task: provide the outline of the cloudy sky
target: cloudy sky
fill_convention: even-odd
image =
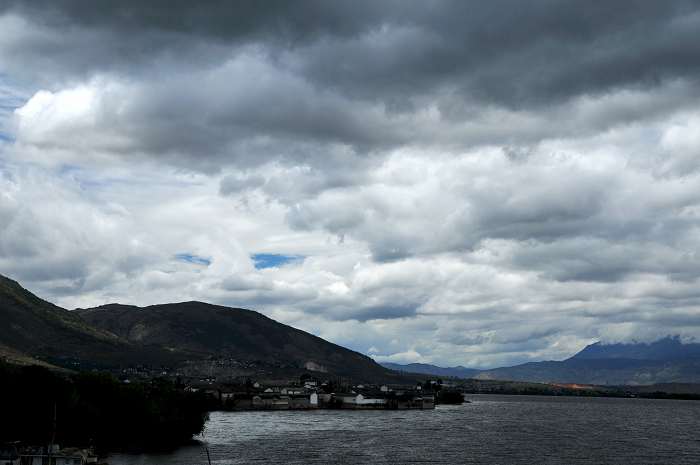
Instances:
[[[700,336],[700,7],[699,1],[387,1],[151,2],[0,1],[0,272],[66,309],[116,302],[144,305],[192,299],[249,308],[382,360],[490,367],[534,360],[566,358],[592,341],[651,340],[672,333],[689,340]]]

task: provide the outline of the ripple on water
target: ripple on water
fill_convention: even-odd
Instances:
[[[208,444],[213,463],[223,465],[258,463],[319,464],[565,464],[577,465],[622,464],[700,464],[700,402],[657,400],[474,395],[469,397],[472,403],[459,406],[439,406],[435,411],[353,411],[213,412],[203,439]],[[110,465],[186,465],[207,464],[204,446],[187,446],[169,454],[115,455],[109,458]]]

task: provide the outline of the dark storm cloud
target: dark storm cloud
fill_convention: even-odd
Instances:
[[[591,340],[700,334],[697,312],[700,265],[698,253],[700,116],[700,2],[690,1],[356,1],[246,2],[90,1],[0,1],[0,268],[74,307],[140,299],[139,304],[196,299],[257,308],[338,342],[398,360],[490,365],[516,360],[567,357]],[[278,267],[256,267],[255,254],[303,258]],[[71,165],[83,170],[85,179],[64,175]]]
[[[224,59],[231,49],[242,44],[254,42],[270,43],[270,51],[280,47],[284,49],[328,34],[352,36],[370,28],[383,17],[380,10],[391,10],[390,4],[371,2],[334,3],[319,1],[298,3],[282,1],[259,2],[253,1],[223,2],[155,1],[151,2],[125,1],[91,2],[42,0],[27,2],[10,0],[0,5],[0,13],[22,17],[34,30],[19,44],[9,49],[10,55],[19,62],[30,59],[38,66],[57,75],[84,75],[106,70],[130,74],[159,61],[161,66],[173,59],[181,65],[183,60],[198,66]]]
[[[263,3],[253,0],[241,0],[234,2],[220,0],[193,2],[187,0],[123,1],[87,2],[76,0],[42,0],[26,2],[21,0],[4,2],[3,11],[17,12],[33,17],[40,23],[59,28],[76,26],[139,34],[157,32],[191,34],[225,41],[261,38],[288,41],[292,43],[305,41],[323,34],[344,35],[354,35],[385,19],[389,12],[398,10],[399,1],[377,2],[365,0],[333,3],[320,0],[293,2],[282,0],[271,0]]]
[[[653,86],[666,79],[693,77],[698,70],[699,37],[697,3],[628,1],[609,3],[547,1],[533,2],[497,2],[457,2],[427,11],[400,26],[377,31],[364,39],[329,41],[318,46],[305,64],[307,73],[315,80],[368,97],[392,95],[398,98],[417,95],[442,86],[454,92],[451,96],[515,107],[541,102],[550,102],[585,94],[594,94],[625,86]],[[441,108],[447,116],[462,116],[463,108],[446,104]]]
[[[19,133],[18,140],[41,148],[113,153],[119,156],[156,157],[174,165],[211,173],[226,165],[255,166],[272,160],[344,171],[343,161],[353,157],[382,159],[388,150],[412,145],[454,152],[485,144],[532,144],[547,138],[586,134],[636,120],[653,118],[687,104],[700,94],[695,77],[700,65],[700,11],[698,2],[622,1],[610,5],[553,1],[444,2],[424,2],[144,2],[109,2],[91,3],[68,1],[6,2],[0,12],[5,31],[0,33],[0,54],[9,75],[22,77],[36,89],[62,90],[93,80],[92,114],[75,114],[73,119],[61,119],[47,133],[44,126],[30,120],[23,126],[36,129],[34,134]],[[565,103],[578,99],[654,87],[656,98],[632,98],[571,110]],[[70,136],[77,130],[94,135],[77,142]],[[73,100],[54,104],[74,106]]]
[[[420,2],[371,1],[349,2],[302,1],[242,2],[91,2],[45,1],[5,3],[4,12],[16,14],[53,33],[35,36],[16,50],[19,55],[44,55],[48,50],[60,53],[68,72],[80,72],[80,68],[114,67],[116,62],[125,68],[170,54],[190,57],[196,61],[219,60],[234,45],[256,43],[274,57],[289,51],[292,65],[311,82],[361,99],[382,100],[398,111],[414,108],[415,98],[445,89],[451,100],[490,102],[511,107],[569,99],[575,95],[595,94],[626,86],[653,86],[668,79],[694,78],[700,66],[700,5],[693,1],[654,2],[637,0],[597,3],[578,1],[549,1],[525,2],[510,0],[487,2],[442,1]],[[463,105],[445,102],[441,109],[447,117],[463,118]],[[92,39],[81,43],[73,42],[74,35]]]

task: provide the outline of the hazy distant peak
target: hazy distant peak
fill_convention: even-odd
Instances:
[[[442,367],[429,364],[419,363],[400,364],[388,362],[381,363],[381,365],[385,367],[396,371],[446,377],[466,378],[470,378],[481,370],[468,368],[462,366],[448,367]]]
[[[696,343],[690,343],[684,344],[678,336],[667,336],[667,337],[648,343],[620,343],[608,344],[600,342],[589,345],[571,358],[575,360],[592,359],[622,359],[645,360],[671,360],[691,358],[696,358],[700,357],[700,344]]]

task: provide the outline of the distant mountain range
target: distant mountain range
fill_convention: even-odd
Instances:
[[[572,357],[571,360],[615,359],[650,360],[667,361],[684,360],[700,358],[700,343],[682,343],[678,337],[667,337],[651,343],[609,344],[596,343],[589,345]]]
[[[458,378],[467,379],[472,378],[480,372],[480,370],[468,368],[462,366],[448,367],[441,367],[433,365],[420,363],[412,363],[404,365],[390,362],[380,363],[386,368],[400,372],[422,374],[427,375]]]
[[[194,302],[159,305],[144,308],[115,304],[89,309],[67,310],[40,299],[13,280],[0,276],[0,320],[4,328],[0,332],[0,356],[9,361],[20,363],[39,363],[74,369],[97,367],[110,368],[132,365],[179,366],[191,373],[219,373],[271,378],[298,376],[306,372],[332,377],[347,377],[357,380],[390,382],[402,378],[394,372],[380,366],[369,357],[326,341],[318,337],[275,321],[253,311]]]
[[[575,383],[605,385],[648,385],[662,383],[700,383],[700,344],[694,343],[683,344],[678,337],[667,337],[651,343],[609,344],[596,343],[588,346],[567,360],[555,361],[532,362],[514,366],[484,370],[478,370],[461,367],[445,368],[424,364],[416,364],[402,365],[385,363],[385,367],[402,372],[408,372],[462,378],[472,378],[482,380],[503,380],[548,383]]]
[[[192,374],[205,373],[273,378],[287,378],[306,373],[381,382],[404,381],[428,375],[432,376],[551,383],[577,383],[607,385],[648,385],[660,383],[700,383],[700,343],[683,344],[678,338],[668,337],[652,343],[618,344],[591,344],[567,360],[535,362],[483,371],[460,366],[445,368],[424,364],[403,365],[387,363],[381,366],[368,357],[270,319],[257,312],[196,302],[189,302],[140,307],[112,304],[94,308],[69,311],[39,298],[11,279],[0,276],[0,358],[17,363],[36,363],[72,369],[119,367],[137,365],[178,367]]]

